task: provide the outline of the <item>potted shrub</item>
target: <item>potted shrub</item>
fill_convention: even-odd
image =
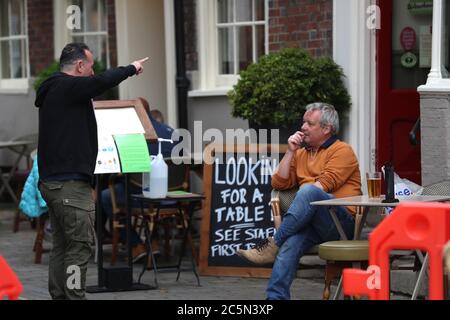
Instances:
[[[289,135],[299,128],[301,118],[307,105],[314,102],[325,102],[334,105],[341,118],[345,117],[350,105],[350,98],[342,79],[344,75],[341,67],[336,64],[331,58],[326,57],[315,59],[304,49],[294,48],[287,48],[277,52],[264,56],[256,63],[249,66],[246,70],[241,72],[240,79],[228,94],[232,107],[232,115],[248,120],[251,128],[280,129],[280,142],[284,143],[282,135],[283,129]]]

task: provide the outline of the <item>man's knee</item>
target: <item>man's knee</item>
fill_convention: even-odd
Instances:
[[[310,193],[315,192],[322,191],[321,189],[316,186],[312,184],[305,184],[301,186],[298,192],[303,193]]]
[[[305,197],[309,199],[314,198],[314,199],[317,198],[318,200],[322,200],[322,199],[326,193],[323,190],[312,184],[306,184],[302,186],[297,193],[300,197],[301,196]]]

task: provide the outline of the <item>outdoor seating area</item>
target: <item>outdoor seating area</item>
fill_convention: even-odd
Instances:
[[[193,272],[183,271],[179,280],[176,281],[177,271],[172,272],[159,272],[158,277],[159,290],[116,292],[96,294],[87,294],[88,300],[186,300],[187,295],[192,300],[211,300],[226,301],[230,299],[237,300],[265,300],[264,292],[267,282],[267,278],[230,277],[216,276],[218,277],[200,275],[201,287],[198,287]],[[11,234],[12,220],[12,211],[3,209],[0,212],[1,219],[0,224],[0,251],[23,284],[24,290],[21,295],[21,299],[32,300],[46,300],[50,299],[47,288],[48,262],[48,254],[43,253],[41,264],[35,264],[32,249],[36,233],[29,225],[24,225],[18,233]],[[292,290],[294,300],[322,300],[323,284],[323,271],[319,269],[305,271],[300,278],[295,279]],[[87,285],[93,285],[97,283],[97,266],[92,258],[88,266]],[[142,277],[142,283],[153,284],[153,273],[150,269]],[[395,292],[392,299],[409,299],[408,295],[400,292]],[[137,279],[141,271],[141,264],[137,264],[133,274]],[[316,264],[320,263],[319,258],[312,257],[304,263]],[[46,239],[43,248],[50,249],[52,244]],[[183,268],[189,269],[190,261],[185,258]],[[111,253],[105,244],[105,254],[109,258]],[[331,291],[336,290],[336,283],[332,283]]]
[[[190,278],[189,288],[196,282],[199,288],[210,281],[196,271],[201,259],[200,230],[201,218],[197,222],[193,238],[192,227],[195,211],[206,210],[201,205],[202,197],[192,203],[186,201],[190,196],[190,165],[177,166],[173,163],[169,166],[171,171],[170,190],[183,190],[187,196],[155,201],[135,194],[130,194],[130,201],[139,203],[127,220],[127,207],[120,207],[113,188],[117,183],[117,176],[112,174],[106,187],[111,191],[111,205],[113,209],[113,219],[109,227],[113,236],[112,242],[105,241],[97,242],[91,268],[95,269],[101,258],[101,265],[121,266],[129,260],[130,249],[126,242],[119,242],[119,228],[127,229],[127,223],[143,240],[147,248],[145,259],[134,265],[134,277],[139,284],[154,283],[153,290],[159,290],[167,285],[166,281],[178,283],[179,279]],[[296,282],[302,286],[308,283],[314,288],[314,295],[307,299],[339,299],[345,280],[342,275],[343,270],[350,268],[364,269],[368,267],[370,244],[367,238],[377,225],[365,226],[366,221],[376,217],[377,223],[382,223],[387,216],[385,211],[375,208],[394,207],[399,203],[382,203],[382,198],[372,198],[365,196],[322,201],[312,204],[327,206],[341,236],[341,241],[330,241],[311,248],[299,263]],[[26,256],[28,268],[34,265],[40,270],[48,264],[48,253],[51,248],[51,227],[49,223],[48,212],[34,219],[29,218],[24,220],[35,223],[23,224],[16,229],[11,228],[9,232],[19,239],[23,236],[29,239]],[[397,270],[395,261],[399,259],[413,261],[409,268],[403,267],[401,277],[414,279],[415,286],[407,288],[403,283],[399,292],[395,285],[397,280],[391,278],[391,298],[408,299],[427,298],[426,270],[429,262],[428,254],[412,250],[406,256],[393,251],[390,263],[392,270]],[[295,188],[285,191],[271,190],[271,212],[274,228],[278,229],[286,212],[299,190]],[[445,181],[424,187],[420,191],[420,195],[400,197],[401,202],[450,201],[449,183]],[[332,206],[347,205],[356,207],[354,239],[347,239]],[[15,227],[17,223],[18,208],[13,201],[4,211],[6,215],[0,221],[3,232],[11,225]],[[173,261],[176,256],[173,272],[160,273],[168,266],[163,261]],[[141,175],[136,175],[131,182],[138,189],[142,189]],[[95,277],[91,269],[91,285],[95,285]],[[29,154],[31,160],[35,159],[36,152]],[[443,282],[448,281],[448,275],[445,271]],[[154,253],[155,242],[160,244]],[[258,283],[265,282],[263,277]],[[24,241],[21,250],[25,250]],[[442,258],[446,257],[443,251]],[[17,260],[23,261],[24,257]],[[166,274],[172,275],[171,279]]]
[[[317,205],[323,205],[328,206],[334,222],[341,235],[341,240],[325,242],[312,248],[306,255],[316,255],[326,262],[324,274],[325,282],[323,294],[323,300],[329,300],[331,293],[331,284],[338,275],[339,281],[332,300],[338,299],[342,289],[343,280],[342,271],[346,268],[361,269],[365,270],[369,265],[369,240],[359,240],[369,215],[379,223],[388,216],[384,210],[377,210],[377,207],[395,207],[399,203],[382,203],[381,199],[371,199],[365,196],[345,199],[329,200],[313,203]],[[413,257],[412,266],[410,261],[408,267],[402,266],[402,270],[409,270],[415,273],[416,280],[412,290],[411,299],[417,299],[420,288],[428,288],[425,278],[428,266],[428,254],[424,254],[418,250],[407,250],[404,246],[402,251],[396,251],[391,249],[389,269],[398,270],[398,259],[408,260],[408,257]],[[402,197],[401,202],[422,202],[426,201],[437,202],[450,202],[450,181],[444,181],[423,187],[419,196]],[[277,229],[281,223],[282,218],[290,206],[296,195],[298,188],[287,190],[272,190],[271,202],[274,224]],[[348,239],[344,233],[333,207],[339,205],[350,205],[358,208],[355,218],[355,226],[354,239]],[[447,299],[448,297],[448,272],[444,272],[442,283]],[[366,238],[376,226],[370,226],[365,233]],[[442,253],[443,260],[446,257]],[[298,265],[301,266],[301,260]]]
[[[450,0],[383,0],[347,1],[325,0],[163,0],[139,1],[95,0],[0,0],[0,300],[216,300],[225,307],[230,300],[264,300],[260,312],[282,300],[321,300],[323,305],[338,305],[328,300],[352,300],[352,306],[363,300],[450,300]],[[219,314],[207,306],[191,307],[187,303],[176,312],[180,317]],[[255,313],[244,304],[234,305],[242,314]]]

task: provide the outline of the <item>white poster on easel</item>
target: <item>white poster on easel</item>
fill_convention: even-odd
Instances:
[[[145,132],[144,128],[134,108],[117,108],[115,109],[101,109],[95,110],[95,114],[97,121],[97,125],[99,134],[119,135],[124,134],[144,134]]]
[[[98,152],[94,174],[147,172],[150,170],[150,160],[147,145],[144,138],[145,130],[134,107],[126,108],[95,109],[95,114],[97,123],[98,135]]]

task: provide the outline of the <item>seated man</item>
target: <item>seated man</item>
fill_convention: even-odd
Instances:
[[[155,131],[159,138],[171,139],[174,129],[161,122],[163,119],[162,113],[158,110],[154,109],[150,113],[149,117],[155,130]],[[146,249],[143,242],[135,230],[132,230],[131,237],[133,263],[146,255]],[[104,220],[105,224],[107,217],[112,222],[113,213],[111,195],[109,188],[102,191],[102,205]],[[125,187],[124,183],[117,183],[114,187],[117,202],[119,206],[125,206]],[[174,144],[164,143],[161,146],[163,157],[170,157]],[[158,144],[148,144],[150,155],[157,155],[158,151]],[[130,185],[131,193],[139,194],[143,191],[136,186]],[[120,228],[120,238],[122,242],[126,238],[126,232],[125,228]],[[140,204],[136,202],[131,202],[131,208],[139,208]],[[158,251],[152,246],[155,254]],[[105,229],[103,234],[108,234]]]
[[[361,195],[361,181],[358,161],[351,147],[347,144],[338,140],[336,136],[339,130],[339,122],[338,115],[333,106],[323,103],[315,103],[307,106],[301,129],[288,139],[288,150],[279,165],[272,179],[272,188],[284,190],[299,186],[300,188],[274,236],[262,241],[252,249],[238,251],[238,255],[254,264],[261,264],[274,263],[270,280],[266,291],[267,299],[290,299],[290,287],[296,274],[299,259],[313,246],[324,242],[341,239],[326,206],[311,206],[310,202],[337,198]],[[349,240],[353,237],[355,212],[353,208],[338,207],[337,215]]]

